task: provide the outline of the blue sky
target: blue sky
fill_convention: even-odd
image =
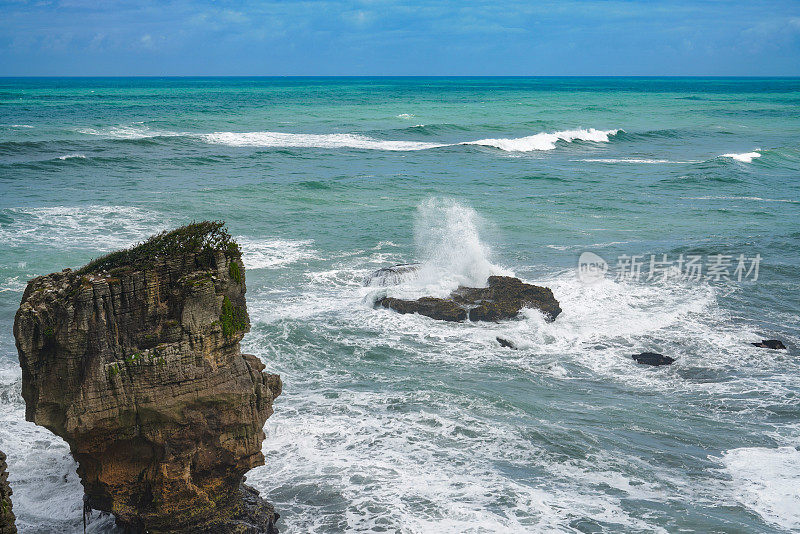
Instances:
[[[689,1],[683,0],[649,1],[592,0],[535,1],[379,0],[238,1],[0,0],[0,75],[558,75],[800,75],[800,1]]]

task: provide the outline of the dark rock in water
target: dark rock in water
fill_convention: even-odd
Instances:
[[[515,350],[518,348],[510,341],[500,337],[496,337],[497,342],[504,348],[509,348]]]
[[[497,321],[516,317],[522,308],[532,308],[540,310],[548,321],[553,321],[562,311],[551,290],[547,288],[524,283],[517,278],[502,276],[489,276],[486,287],[482,288],[459,287],[446,298],[425,297],[415,300],[407,300],[388,297],[377,300],[376,305],[392,309],[400,313],[415,313],[436,319],[451,321],[463,321],[468,318],[472,321]]]
[[[638,363],[654,366],[669,365],[673,363],[675,359],[658,353],[648,352],[637,354],[631,357]]]
[[[383,287],[397,285],[416,276],[421,264],[417,263],[401,264],[393,266],[379,269],[366,276],[363,283],[366,287],[373,286]]]
[[[442,320],[456,322],[466,321],[468,315],[468,310],[451,299],[446,299],[430,297],[425,297],[415,300],[407,300],[388,297],[377,300],[376,304],[391,309],[403,314],[410,313],[417,313],[429,317]]]
[[[535,308],[542,312],[548,321],[552,322],[562,311],[551,290],[547,288],[524,283],[517,278],[502,276],[489,276],[487,288],[459,288],[451,294],[451,298],[469,308],[469,318],[473,321],[494,321],[516,317],[522,308]]]
[[[273,401],[281,392],[281,377],[263,372],[265,365],[254,356],[241,353],[240,342],[250,327],[245,298],[245,273],[240,250],[221,223],[197,223],[154,237],[134,248],[105,256],[76,271],[67,270],[33,279],[28,283],[13,326],[22,372],[22,394],[26,402],[26,419],[49,429],[69,443],[85,493],[86,507],[113,513],[119,526],[131,532],[222,533],[266,532],[277,516],[272,509],[241,485],[245,472],[263,464],[264,423],[273,412]]]
[[[767,348],[775,350],[784,350],[787,348],[782,341],[774,339],[769,340],[763,340],[759,343],[755,342],[751,345],[762,348]]]
[[[0,534],[16,534],[17,530],[15,524],[15,517],[13,513],[11,498],[12,492],[8,482],[8,477],[6,459],[6,455],[0,450]]]

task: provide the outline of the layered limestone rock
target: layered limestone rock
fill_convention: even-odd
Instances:
[[[240,353],[240,341],[250,327],[245,300],[244,267],[239,249],[221,223],[203,222],[156,236],[136,247],[108,255],[76,271],[67,270],[30,280],[15,319],[14,330],[22,371],[26,418],[53,431],[70,445],[90,508],[114,513],[119,524],[133,531],[162,532],[273,532],[276,513],[241,482],[246,471],[265,463],[261,450],[265,420],[273,413],[272,400],[281,393],[280,376],[263,373],[264,366],[256,357]]]
[[[6,459],[6,455],[0,450],[0,534],[16,534],[17,530],[15,524],[15,517],[13,513],[11,498],[12,492],[8,482],[8,477]]]
[[[490,276],[487,281],[487,287],[481,288],[458,287],[448,298],[424,297],[414,300],[407,300],[390,297],[385,297],[378,300],[375,305],[392,309],[400,313],[415,313],[436,319],[458,322],[467,320],[476,321],[497,321],[516,317],[523,308],[532,308],[541,311],[547,321],[553,321],[562,311],[550,288],[526,284],[517,278],[505,276]]]

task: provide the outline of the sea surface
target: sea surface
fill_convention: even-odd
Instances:
[[[252,330],[242,344],[285,381],[266,427],[265,464],[247,477],[280,512],[283,533],[388,532],[416,533],[507,532],[800,532],[800,79],[670,78],[0,78],[0,447],[9,457],[14,506],[22,533],[82,533],[82,490],[65,442],[25,420],[12,322],[28,279],[70,267],[189,221],[222,218],[243,247]],[[564,312],[551,324],[534,311],[507,322],[453,324],[372,307],[378,295],[445,294],[460,284],[483,285],[490,274],[511,274],[552,289]],[[364,277],[379,267],[421,261],[420,274],[394,287],[364,286]],[[607,276],[586,282],[577,276],[578,257],[592,251],[609,264]],[[636,364],[630,355],[653,350],[676,358],[674,365],[656,368]],[[702,277],[681,276],[680,256],[701,256]],[[674,276],[649,278],[651,255],[661,262],[666,254]],[[111,518],[94,512],[87,532],[115,532]],[[765,338],[782,338],[788,351],[755,348],[750,344]],[[643,263],[640,277],[620,275],[632,255]],[[500,348],[497,336],[511,341],[519,350]]]

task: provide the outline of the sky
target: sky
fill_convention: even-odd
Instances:
[[[302,1],[188,0],[0,0],[0,76],[251,75],[271,76],[388,75],[681,75],[800,76],[800,0],[660,0],[529,0],[306,0]]]

